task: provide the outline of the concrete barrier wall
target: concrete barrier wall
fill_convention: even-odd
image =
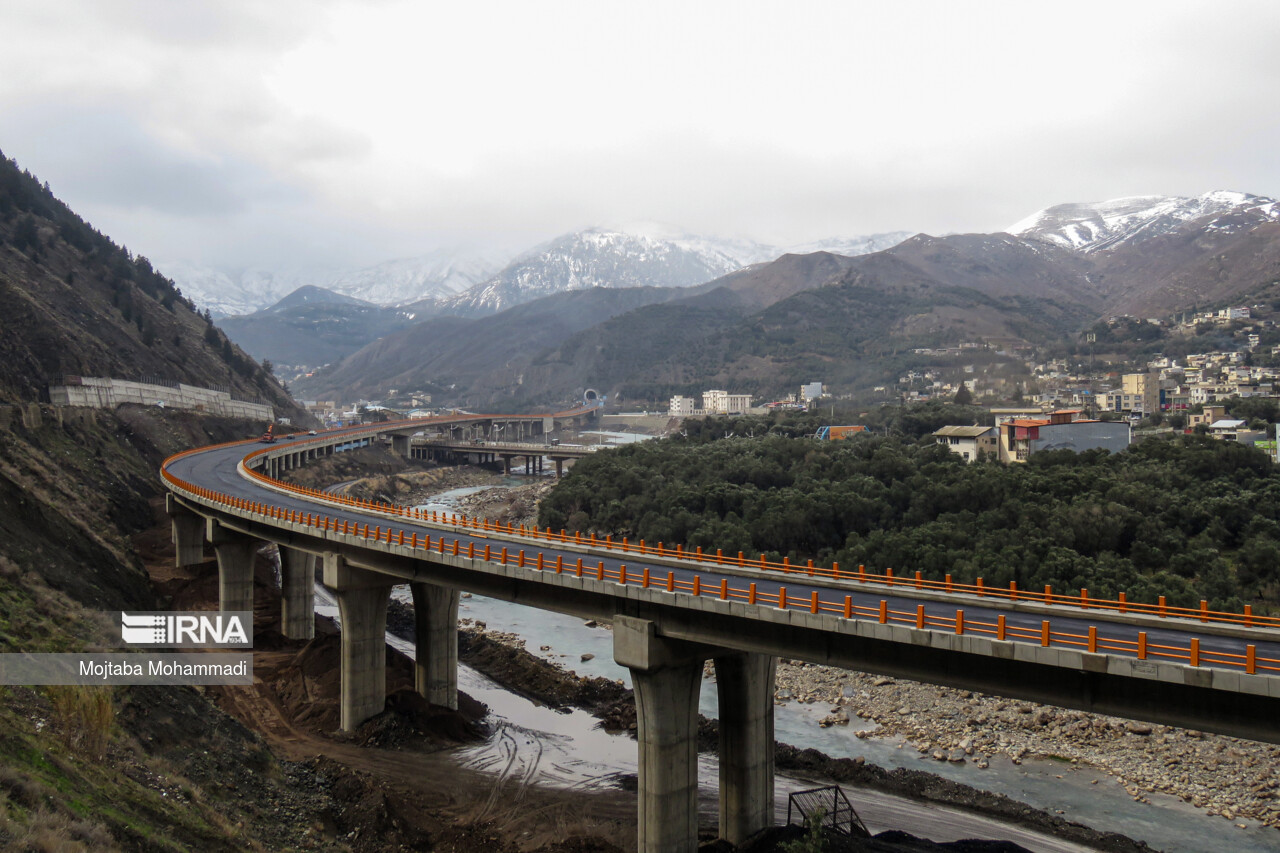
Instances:
[[[78,385],[53,386],[49,387],[50,401],[57,406],[72,406],[96,408],[112,408],[125,403],[144,405],[162,404],[166,407],[202,411],[217,415],[270,421],[274,419],[273,409],[266,405],[235,400],[226,392],[183,384],[168,386],[107,378],[83,377]]]

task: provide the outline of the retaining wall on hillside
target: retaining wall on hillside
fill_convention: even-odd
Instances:
[[[49,387],[50,400],[56,406],[71,406],[113,409],[121,404],[157,405],[165,407],[199,411],[224,416],[270,421],[274,419],[273,408],[267,405],[231,399],[230,393],[180,383],[170,386],[107,378],[89,377],[66,377],[65,384]]]

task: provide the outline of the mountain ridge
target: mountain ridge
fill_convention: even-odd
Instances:
[[[1205,218],[1233,214],[1252,214],[1255,222],[1280,221],[1280,204],[1268,197],[1230,191],[1212,191],[1196,197],[1138,196],[1113,199],[1101,202],[1060,204],[1038,211],[1006,228],[1005,232],[1021,238],[1037,240],[1085,253],[1104,251],[1125,244],[1171,233],[1188,223]]]
[[[524,343],[541,349],[525,354],[504,375],[502,363],[477,366],[458,385],[468,399],[533,405],[570,399],[575,388],[587,385],[651,403],[703,387],[727,387],[771,397],[815,376],[856,389],[893,382],[901,353],[916,347],[950,346],[977,339],[1029,346],[1065,340],[1095,320],[1120,312],[1159,317],[1191,305],[1237,299],[1272,288],[1280,297],[1280,222],[1271,221],[1272,203],[1263,197],[1216,194],[1201,204],[1181,207],[1175,216],[1164,199],[1144,199],[1113,219],[1106,250],[1088,251],[1043,237],[1061,224],[1040,215],[1035,232],[1023,238],[1004,232],[990,234],[916,235],[884,250],[851,258],[821,252],[783,257],[733,272],[672,298],[636,307],[554,339],[526,337]],[[423,357],[442,365],[463,358],[484,360],[484,353],[451,351],[446,340],[424,341]],[[505,324],[502,313],[492,316],[494,330]],[[365,383],[362,393],[377,394],[377,383]],[[409,381],[412,373],[402,373],[396,385]],[[340,367],[332,379],[350,374]]]

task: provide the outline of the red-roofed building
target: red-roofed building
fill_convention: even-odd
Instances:
[[[1024,462],[1030,454],[1039,450],[1068,449],[1078,452],[1086,449],[1101,448],[1116,452],[1127,447],[1131,441],[1131,432],[1128,423],[1082,419],[1082,410],[1056,410],[1041,418],[1016,417],[998,422],[1000,459],[1005,462]]]

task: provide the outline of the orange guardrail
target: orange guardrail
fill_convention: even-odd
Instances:
[[[608,569],[601,559],[589,566],[582,556],[569,566],[559,554],[552,564],[541,550],[531,557],[523,549],[514,554],[504,545],[499,554],[490,543],[478,550],[473,540],[463,548],[459,539],[404,531],[358,523],[229,496],[182,480],[167,470],[173,461],[211,449],[256,443],[251,439],[187,450],[166,459],[160,472],[167,483],[200,499],[271,519],[311,527],[320,533],[355,537],[387,545],[427,551],[543,571],[568,572],[576,577],[663,589],[668,592],[740,601],[748,604],[875,620],[882,624],[901,624],[923,630],[941,630],[1037,643],[1044,647],[1080,648],[1090,653],[1119,652],[1145,660],[1154,658],[1187,663],[1191,666],[1212,665],[1242,669],[1248,674],[1280,672],[1280,659],[1258,657],[1255,644],[1247,644],[1244,654],[1203,651],[1198,638],[1191,637],[1186,647],[1148,643],[1146,631],[1133,641],[1099,637],[1095,625],[1085,635],[1052,630],[1051,620],[1044,620],[1039,631],[1008,625],[1002,613],[994,623],[966,619],[962,608],[951,618],[927,614],[922,604],[913,611],[890,610],[884,598],[877,607],[855,605],[849,593],[840,602],[823,601],[815,590],[808,598],[789,598],[785,585],[773,593],[759,591],[756,582],[734,587],[726,577],[705,585],[699,573],[680,581],[670,569],[664,578],[651,567]],[[419,524],[496,533],[519,538],[661,558],[732,566],[869,584],[913,588],[1101,610],[1185,617],[1252,627],[1280,626],[1280,619],[1253,615],[1247,606],[1243,615],[1210,611],[1202,600],[1200,609],[1168,607],[1162,598],[1157,606],[1128,602],[1123,594],[1115,601],[1091,598],[1084,589],[1079,597],[1021,591],[1011,582],[1009,589],[987,587],[979,577],[974,585],[924,580],[918,571],[912,579],[895,576],[890,568],[880,575],[868,573],[862,565],[855,573],[813,565],[795,566],[786,558],[780,563],[747,559],[741,551],[734,557],[705,554],[700,546],[690,553],[679,544],[674,548],[606,537],[498,523],[483,518],[372,502],[271,479],[245,465],[249,476],[272,486],[315,500],[408,519]],[[242,463],[271,452],[274,448],[262,448],[244,456]],[[299,447],[314,441],[299,441],[288,446]]]

